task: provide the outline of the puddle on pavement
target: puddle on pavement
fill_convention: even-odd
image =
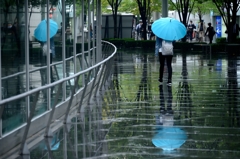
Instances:
[[[84,115],[73,118],[69,132],[63,127],[55,133],[53,138],[49,143],[48,147],[44,141],[33,149],[31,151],[31,159],[39,159],[39,156],[47,158],[51,155],[55,158],[61,159],[68,158],[138,158],[138,159],[165,158],[236,158],[240,156],[240,127],[239,85],[239,62],[238,58],[230,59],[226,56],[210,56],[202,54],[175,54],[173,62],[173,74],[172,87],[166,87],[165,81],[162,87],[158,87],[158,71],[159,63],[154,57],[154,53],[144,54],[125,54],[121,53],[118,58],[120,62],[115,65],[115,74],[112,82],[109,88],[103,96],[92,102],[91,109],[86,108]]]

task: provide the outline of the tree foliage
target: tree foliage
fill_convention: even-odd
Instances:
[[[138,4],[135,0],[123,0],[119,6],[118,11],[121,12],[127,13],[131,13],[135,15],[139,15],[140,14]],[[149,4],[147,4],[149,9],[147,10],[149,10],[147,14],[149,15],[146,17],[150,17],[152,12],[155,11],[160,12],[161,10],[161,1],[159,0],[149,0]],[[102,0],[102,9],[103,13],[111,13],[111,10],[107,7],[109,7],[109,4],[107,0]]]
[[[237,14],[238,11],[240,6],[240,0],[212,0],[213,2],[216,6],[227,28],[228,32],[228,40],[229,42],[233,42],[235,38],[234,39],[233,32],[233,25],[236,24]]]
[[[196,0],[196,2],[193,8],[193,9],[192,13],[195,14],[197,14],[199,18],[199,21],[201,21],[203,16],[210,13],[210,11],[213,11],[213,13],[218,13],[218,11],[215,5],[212,1],[213,0]]]
[[[117,16],[119,7],[122,2],[122,0],[104,0],[106,1],[102,1],[102,7],[104,6],[103,10],[106,12],[110,12],[107,10],[109,10],[108,8],[109,6],[113,17],[114,27],[114,38],[118,38],[117,25]]]
[[[119,9],[120,12],[131,13],[135,15],[139,15],[139,12],[138,7],[136,2],[131,0],[124,0],[121,4],[120,8]]]
[[[191,13],[192,13],[194,5],[195,5],[196,1],[197,0],[170,0],[170,2],[173,7],[177,12],[180,20],[185,26],[187,26],[189,19]]]
[[[177,10],[178,15],[181,22],[186,26],[187,26],[190,16],[193,10],[193,8],[196,2],[196,0],[170,0],[171,3],[174,9]],[[181,40],[186,41],[186,37],[185,37]]]

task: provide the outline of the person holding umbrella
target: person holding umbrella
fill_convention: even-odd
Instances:
[[[54,37],[56,34],[58,30],[58,26],[56,22],[51,19],[49,19],[49,30],[50,46],[50,50],[47,50],[47,20],[45,20],[41,21],[37,27],[34,31],[34,36],[40,43],[42,47],[43,55],[45,57],[44,59],[46,59],[48,53],[50,53],[50,65],[52,62],[52,58],[56,57],[55,56],[55,50]],[[50,69],[51,82],[54,82],[53,74],[52,73],[52,69]],[[43,60],[45,61],[47,60]],[[44,72],[43,74],[45,74]],[[44,63],[45,65],[45,62]]]
[[[162,39],[158,37],[156,38],[155,49],[155,55],[159,54],[158,55],[160,64],[159,71],[159,78],[158,80],[161,86],[163,83],[163,75],[165,62],[165,60],[167,65],[168,71],[168,78],[167,85],[170,86],[171,86],[172,76],[172,67],[173,49],[173,43],[171,41],[167,41]]]
[[[47,40],[47,20],[43,20],[43,22],[42,20],[34,31],[34,37],[41,43],[42,47],[44,47],[48,44],[46,44]],[[56,34],[58,30],[58,26],[56,22],[51,19],[49,19],[49,26],[50,36],[49,34],[50,40],[50,53],[52,53],[51,57],[52,56],[55,57],[55,52],[54,37]],[[46,56],[48,51],[47,50],[43,48],[43,55]]]
[[[160,83],[161,86],[163,83],[163,79],[164,67],[166,61],[168,72],[167,85],[170,86],[172,85],[172,66],[173,50],[173,43],[176,41],[172,41],[162,40],[162,46],[159,51],[159,59],[160,63],[159,74],[159,78],[158,80]]]
[[[167,85],[170,86],[172,85],[172,67],[173,47],[173,43],[178,40],[182,38],[186,35],[187,31],[185,26],[182,23],[175,19],[166,17],[167,18],[161,18],[155,21],[152,26],[152,30],[154,34],[155,34],[157,38],[156,40],[155,51],[155,56],[157,51],[158,53],[159,51],[159,60],[160,64],[159,73],[159,77],[158,81],[159,81],[161,86],[163,83],[163,74],[165,62],[166,61],[168,69],[168,72]]]

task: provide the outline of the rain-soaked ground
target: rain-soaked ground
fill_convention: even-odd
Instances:
[[[229,56],[225,53],[206,54],[201,52],[197,53],[175,53],[173,60],[173,73],[172,86],[168,87],[165,82],[160,88],[158,81],[158,73],[159,63],[152,52],[144,54],[139,50],[129,52],[119,50],[115,69],[115,73],[109,86],[105,93],[94,101],[85,109],[85,113],[73,119],[68,134],[64,127],[56,132],[51,143],[51,151],[46,151],[48,150],[43,141],[31,150],[31,159],[49,158],[64,159],[85,158],[108,159],[131,159],[180,158],[184,159],[189,158],[197,158],[201,159],[210,158],[224,158],[231,159],[240,158],[240,94],[239,90],[240,84],[240,57],[236,56]],[[165,79],[167,76],[167,69],[165,69]]]

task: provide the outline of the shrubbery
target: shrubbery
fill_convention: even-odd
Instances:
[[[155,47],[155,40],[135,40],[132,38],[128,38],[124,39],[103,39],[110,42],[117,46],[119,48],[137,48],[150,49],[154,51]],[[206,42],[200,43],[196,42],[191,43],[187,42],[176,42],[174,45],[174,49],[176,49],[184,51],[202,51],[202,46],[198,46],[194,44],[206,44]],[[226,50],[226,45],[224,44],[227,44],[226,39],[227,38],[216,38],[216,43],[212,44],[212,52],[225,52]],[[237,43],[239,43],[240,45],[240,38],[237,38]]]

